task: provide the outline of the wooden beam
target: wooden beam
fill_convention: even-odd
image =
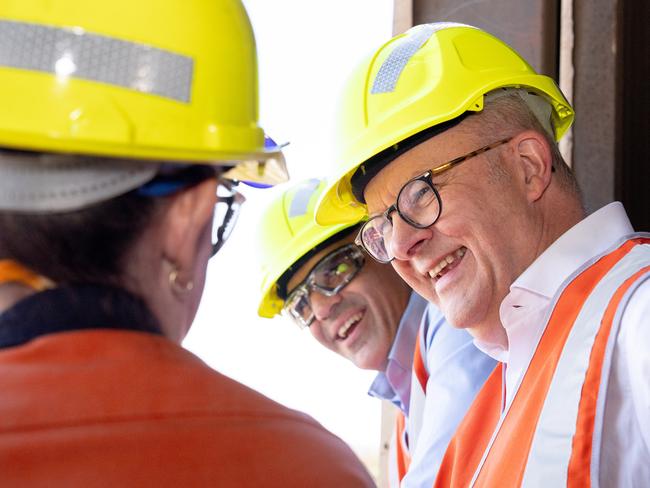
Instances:
[[[401,34],[413,26],[413,0],[394,0],[393,30],[393,35]]]

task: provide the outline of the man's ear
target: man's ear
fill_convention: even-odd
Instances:
[[[173,195],[164,217],[163,248],[164,256],[172,262],[178,269],[180,273],[191,273],[195,258],[205,236],[206,227],[212,218],[216,199],[216,179],[211,178]]]
[[[551,149],[545,137],[537,131],[529,130],[516,135],[513,141],[516,154],[520,163],[521,174],[527,197],[529,202],[533,202],[540,199],[548,187],[551,181],[551,175],[553,170]]]

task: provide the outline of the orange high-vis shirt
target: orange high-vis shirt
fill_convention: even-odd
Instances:
[[[211,369],[189,352],[164,338],[149,333],[109,330],[91,330],[45,335],[21,346],[0,350],[0,485],[4,487],[198,487],[373,487],[371,479],[349,447],[306,415],[288,409]]]
[[[25,488],[50,486],[83,487],[368,487],[375,485],[350,448],[307,415],[287,408],[217,372],[178,345],[155,333],[156,327],[143,327],[133,322],[135,316],[147,317],[146,311],[137,316],[138,300],[122,290],[85,287],[52,288],[24,299],[0,315],[0,447],[0,486]],[[0,268],[0,283],[15,282],[39,290],[41,286],[38,276],[11,262]],[[98,325],[65,322],[66,315],[104,322],[120,314],[126,318],[123,324]]]

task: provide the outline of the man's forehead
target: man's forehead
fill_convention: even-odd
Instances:
[[[350,181],[352,192],[356,199],[365,204],[364,191],[369,181],[373,179],[381,170],[404,154],[408,152],[429,140],[447,132],[463,122],[469,114],[466,112],[452,119],[424,129],[401,140],[396,142],[391,146],[379,152],[360,165],[351,176]]]
[[[352,233],[344,236],[339,240],[330,244],[309,258],[292,276],[288,283],[287,289],[292,290],[295,286],[303,281],[322,259],[348,244],[353,243],[357,233]]]

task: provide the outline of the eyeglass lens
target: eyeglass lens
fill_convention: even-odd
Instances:
[[[413,226],[423,228],[430,226],[436,221],[440,213],[441,206],[438,193],[434,189],[427,176],[409,181],[403,188],[398,195],[396,210],[400,217]],[[381,262],[389,262],[393,257],[391,246],[393,234],[393,225],[391,219],[395,216],[378,215],[365,223],[360,232],[360,238],[364,247],[371,256]]]
[[[417,179],[404,186],[398,197],[397,204],[398,212],[410,222],[419,226],[427,227],[433,223],[438,216],[439,208],[439,202],[437,196],[428,180],[421,179]]]
[[[513,137],[508,137],[485,146],[436,167],[422,175],[407,182],[400,191],[394,208],[404,221],[417,228],[426,228],[434,224],[440,216],[442,207],[441,198],[431,180],[432,175],[446,171],[454,166],[509,142]],[[393,234],[391,216],[386,214],[382,214],[371,218],[362,226],[358,238],[360,242],[369,254],[378,261],[385,263],[390,262],[394,257],[391,247]]]

